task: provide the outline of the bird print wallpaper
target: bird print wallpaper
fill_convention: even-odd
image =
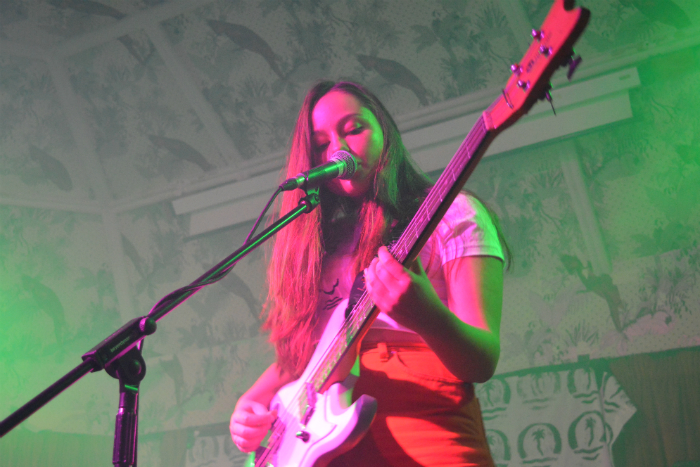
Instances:
[[[80,363],[81,356],[129,320],[146,314],[160,298],[194,280],[243,244],[257,214],[225,219],[225,227],[192,234],[197,217],[176,207],[178,200],[280,171],[304,92],[320,79],[351,80],[365,84],[383,100],[418,153],[431,146],[407,135],[427,134],[454,144],[454,136],[441,136],[448,123],[485,109],[500,93],[511,71],[531,42],[530,30],[542,24],[552,0],[0,0],[0,419],[9,415]],[[564,68],[554,77],[553,104],[542,103],[541,122],[552,122],[590,107],[612,109],[575,120],[565,134],[550,136],[550,126],[536,127],[537,142],[522,141],[485,157],[466,186],[497,214],[513,257],[505,283],[499,374],[508,378],[533,369],[700,347],[700,113],[700,5],[694,0],[581,0],[576,3],[591,10],[591,22],[574,51],[582,58],[569,85]],[[227,438],[229,417],[238,398],[274,359],[259,316],[266,297],[265,252],[261,247],[242,259],[223,280],[207,287],[161,319],[142,347],[147,374],[140,386],[139,463],[143,465],[242,465],[244,457]],[[0,441],[0,465],[30,465],[31,435],[66,436],[52,445],[54,462],[76,439],[74,466],[109,462],[119,384],[103,371],[84,376]],[[444,166],[416,157],[434,178]],[[275,184],[249,195],[272,194]],[[607,117],[622,108],[625,117]]]

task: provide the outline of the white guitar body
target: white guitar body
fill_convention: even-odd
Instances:
[[[359,362],[356,362],[350,375],[340,382],[333,384],[323,393],[315,393],[316,398],[312,414],[305,425],[298,417],[299,409],[295,403],[300,393],[306,392],[307,381],[335,337],[339,335],[345,318],[345,311],[347,304],[346,299],[334,310],[306,369],[299,379],[282,387],[277,393],[270,404],[270,408],[278,410],[278,418],[273,427],[267,443],[268,447],[261,446],[248,460],[247,466],[302,467],[321,467],[326,465],[334,458],[356,445],[369,428],[374,418],[378,405],[374,398],[364,394],[352,405],[352,390],[359,374]]]

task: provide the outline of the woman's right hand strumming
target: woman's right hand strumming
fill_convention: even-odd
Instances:
[[[245,400],[241,399],[237,404],[230,421],[230,431],[234,444],[243,452],[247,453],[256,450],[269,431],[273,423],[277,417],[276,411],[270,411],[264,404],[250,400]]]
[[[240,396],[230,420],[230,431],[233,442],[242,452],[251,452],[256,450],[267,434],[277,417],[277,412],[268,408],[276,392],[284,385],[293,381],[293,377],[273,363],[258,379],[244,395]]]

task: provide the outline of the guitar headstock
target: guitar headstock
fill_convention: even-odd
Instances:
[[[584,8],[574,8],[574,0],[555,0],[541,28],[532,32],[533,42],[520,62],[511,66],[512,74],[500,96],[483,114],[488,130],[499,132],[511,125],[531,108],[537,100],[545,98],[550,88],[549,79],[560,66],[569,64],[574,67],[579,63],[572,59],[574,43],[578,40],[586,26],[590,17],[590,11]]]

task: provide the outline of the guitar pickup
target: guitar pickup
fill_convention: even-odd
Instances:
[[[301,420],[301,425],[305,427],[308,423],[315,411],[315,407],[310,407],[312,406],[307,405],[304,411],[304,414]]]
[[[308,382],[305,384],[306,394],[306,399],[307,403],[300,421],[304,428],[308,423],[311,417],[315,411],[315,407],[317,400],[317,394],[315,389],[312,383]]]

